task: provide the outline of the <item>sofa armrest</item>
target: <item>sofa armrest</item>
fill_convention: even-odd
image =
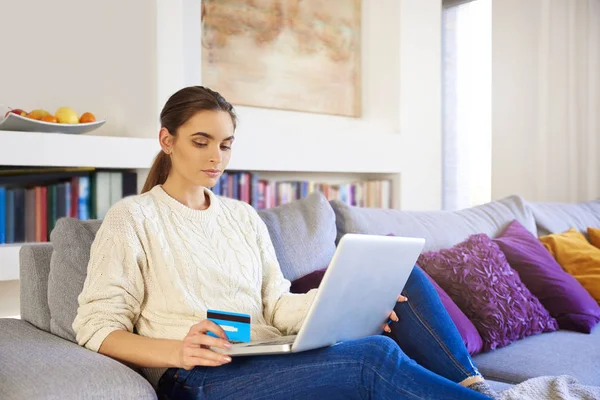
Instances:
[[[41,330],[23,320],[5,318],[0,320],[0,399],[6,400],[23,399],[157,399],[156,393],[150,383],[135,371],[117,361]]]

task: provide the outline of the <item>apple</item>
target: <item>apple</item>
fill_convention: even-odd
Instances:
[[[67,107],[60,107],[55,113],[54,115],[57,119],[58,123],[75,124],[79,123],[79,117],[75,111],[71,108]]]
[[[12,110],[8,110],[10,111],[6,112],[5,117],[7,117],[10,113],[14,113],[21,116],[26,116],[27,114],[28,113],[21,109],[14,109]]]

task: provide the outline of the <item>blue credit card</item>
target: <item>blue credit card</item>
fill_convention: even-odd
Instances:
[[[212,310],[207,310],[207,319],[212,321],[219,325],[225,332],[230,342],[250,342],[250,334],[251,320],[250,315],[246,314]],[[214,337],[218,336],[209,331],[207,334]]]

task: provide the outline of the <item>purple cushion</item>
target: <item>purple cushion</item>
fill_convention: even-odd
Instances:
[[[318,288],[322,280],[326,270],[326,268],[314,271],[291,282],[290,293],[306,293],[312,289]]]
[[[557,322],[520,280],[518,275],[508,264],[504,255],[496,243],[487,234],[475,234],[451,248],[424,253],[419,258],[418,263],[445,291],[476,327],[483,339],[483,352],[503,347],[516,340],[539,333],[558,330]]]
[[[425,273],[428,277],[433,285],[436,289],[445,308],[458,330],[470,354],[474,355],[482,351],[482,339],[474,325],[472,323],[438,284],[429,276]],[[319,287],[327,268],[315,271],[293,281],[290,290],[293,293],[305,293],[314,288]]]
[[[470,354],[473,355],[481,352],[483,347],[483,342],[481,336],[473,324],[448,295],[426,272],[424,272],[435,288],[445,308],[458,330]]]
[[[590,333],[593,327],[600,322],[600,307],[585,288],[572,276],[563,270],[548,250],[542,245],[538,239],[516,220],[509,224],[506,228],[494,241],[504,253],[510,266],[517,271],[521,280],[527,287],[540,301],[549,312],[558,322],[560,328],[586,333]]]

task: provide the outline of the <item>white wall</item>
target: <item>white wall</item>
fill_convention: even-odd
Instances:
[[[155,134],[157,121],[156,111],[156,8],[151,0],[104,0],[100,1],[56,0],[49,1],[29,0],[10,1],[3,0],[0,7],[2,48],[0,54],[0,103],[17,108],[33,109],[40,108],[53,112],[60,106],[70,106],[80,113],[91,110],[99,119],[106,118],[108,123],[96,132],[104,135],[127,136],[141,136]]]
[[[600,107],[600,0],[588,0],[561,2],[545,0],[495,0],[493,4],[492,62],[493,76],[493,136],[492,197],[496,199],[512,194],[519,194],[531,201],[582,201],[600,198],[600,162],[597,155],[600,151],[600,121],[598,114]]]

